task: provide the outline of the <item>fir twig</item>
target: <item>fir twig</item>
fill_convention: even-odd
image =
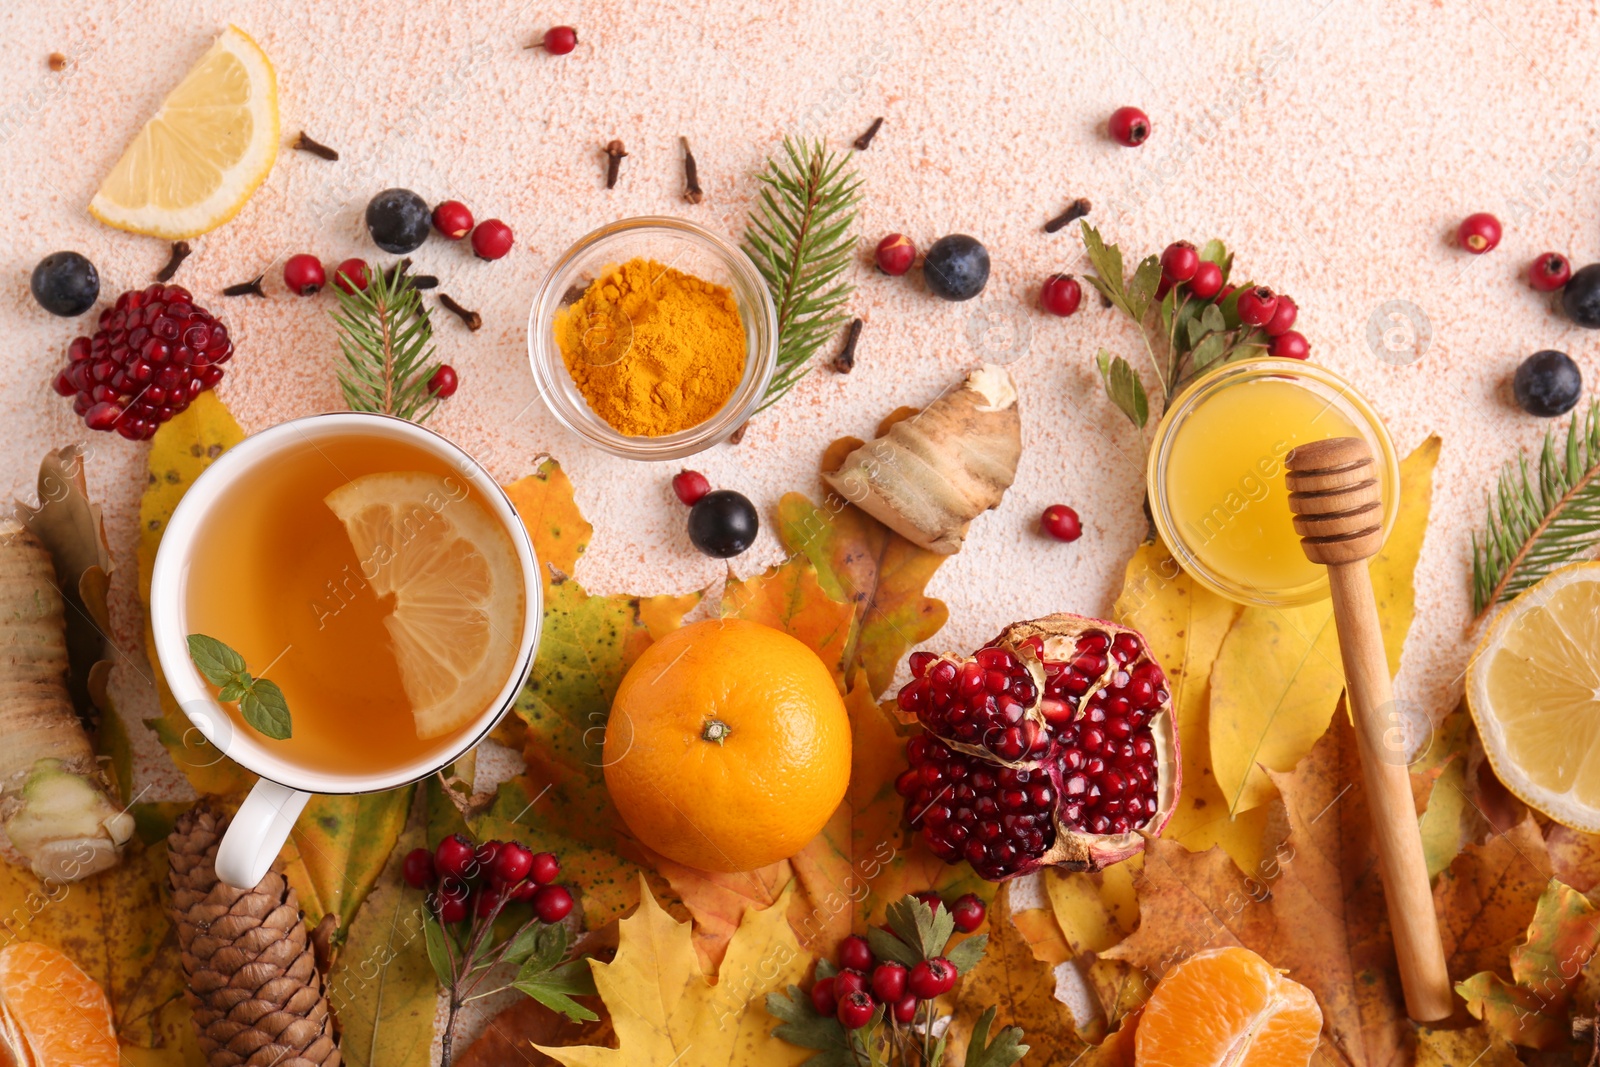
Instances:
[[[760,410],[773,405],[809,371],[812,358],[823,344],[849,320],[841,308],[854,289],[841,279],[849,265],[853,244],[850,234],[862,182],[847,165],[848,157],[828,152],[824,142],[785,139],[782,155],[769,161],[766,173],[761,175],[761,199],[748,224],[744,244],[770,289],[777,307],[778,331],[777,367]]]
[[[338,378],[345,401],[352,410],[383,413],[421,422],[431,415],[438,402],[426,386],[438,365],[434,357],[431,321],[404,262],[398,270],[369,270],[369,286],[348,293],[335,286],[339,307],[333,313],[342,357],[338,369]]]
[[[1489,500],[1486,526],[1481,535],[1473,535],[1473,589],[1475,617],[1479,618],[1496,604],[1523,591],[1565,563],[1571,562],[1600,544],[1600,401],[1595,401],[1584,415],[1574,414],[1568,428],[1564,448],[1557,450],[1555,430],[1547,432],[1535,477],[1524,455],[1515,464],[1507,463]]]

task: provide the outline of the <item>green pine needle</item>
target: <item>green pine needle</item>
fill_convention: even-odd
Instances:
[[[1600,540],[1600,401],[1595,401],[1583,416],[1573,415],[1563,449],[1557,450],[1554,431],[1547,432],[1535,477],[1525,455],[1503,469],[1496,492],[1490,497],[1486,527],[1481,536],[1473,535],[1473,591],[1475,616],[1480,616],[1496,604],[1522,592],[1559,567],[1588,553]]]
[[[849,320],[841,309],[854,287],[840,280],[850,263],[854,244],[849,232],[853,224],[862,181],[846,166],[849,158],[828,152],[823,141],[795,141],[785,138],[783,156],[772,159],[759,179],[764,187],[746,230],[745,247],[770,289],[778,311],[778,363],[761,407],[763,411],[790,390],[807,372],[817,350]]]
[[[428,419],[439,402],[428,390],[428,381],[436,370],[430,318],[407,270],[410,261],[404,260],[388,271],[368,268],[368,287],[348,293],[335,285],[339,308],[331,313],[336,326],[342,358],[337,370],[339,383],[347,406],[352,410],[393,415],[420,423]]]

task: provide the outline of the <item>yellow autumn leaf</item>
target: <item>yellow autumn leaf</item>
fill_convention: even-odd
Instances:
[[[1329,601],[1288,608],[1246,607],[1221,644],[1211,676],[1209,739],[1216,784],[1233,815],[1260,807],[1276,794],[1266,771],[1289,772],[1326,731],[1343,687],[1338,641]],[[1413,574],[1421,549],[1431,504],[1432,476],[1441,449],[1438,437],[1430,437],[1402,462],[1399,511],[1388,541],[1369,565],[1392,674],[1396,670],[1415,609]]]
[[[1043,874],[1044,887],[1054,915],[1074,958],[1087,952],[1100,953],[1120,942],[1137,926],[1139,911],[1134,881],[1143,867],[1142,856],[1136,856],[1096,874],[1070,872],[1050,867]]]
[[[639,909],[619,923],[619,946],[610,964],[589,960],[596,986],[609,1011],[619,1047],[578,1046],[534,1048],[568,1067],[628,1067],[645,1064],[678,1067],[781,1067],[803,1063],[812,1053],[770,1036],[777,1021],[766,1011],[765,996],[801,980],[809,965],[786,918],[792,892],[787,889],[769,909],[748,911],[729,944],[715,978],[705,973],[693,946],[690,924],[676,922],[661,908],[641,877]]]
[[[1219,844],[1243,871],[1256,871],[1264,855],[1267,811],[1259,809],[1232,817],[1212,769],[1210,729],[1211,672],[1224,639],[1240,615],[1243,607],[1197,584],[1179,566],[1165,546],[1158,542],[1142,545],[1126,566],[1123,588],[1113,608],[1113,618],[1142,632],[1168,676],[1176,712],[1183,779],[1180,801],[1162,835],[1199,852]]]

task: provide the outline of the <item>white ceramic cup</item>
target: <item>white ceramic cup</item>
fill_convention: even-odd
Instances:
[[[490,475],[462,449],[442,437],[409,421],[376,414],[344,412],[310,416],[286,422],[251,436],[221,455],[185,494],[167,526],[154,565],[150,597],[151,622],[157,656],[171,692],[196,729],[224,755],[260,777],[234,817],[219,848],[215,868],[220,881],[238,888],[253,888],[266,875],[311,795],[367,793],[402,787],[452,763],[481,740],[513,704],[533,664],[543,611],[538,565],[531,541],[512,504]],[[446,462],[478,490],[511,538],[521,566],[526,604],[515,669],[494,700],[455,744],[431,757],[374,773],[345,775],[310,769],[281,759],[272,751],[272,741],[236,727],[191,661],[187,644],[187,588],[192,544],[206,531],[223,490],[278,458],[285,450],[321,439],[359,435],[396,440],[427,452]]]

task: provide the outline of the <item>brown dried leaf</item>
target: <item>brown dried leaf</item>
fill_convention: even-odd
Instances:
[[[1495,833],[1483,844],[1469,844],[1434,884],[1434,900],[1450,974],[1460,976],[1487,970],[1509,978],[1509,950],[1521,942],[1550,876],[1550,862],[1537,826],[1530,816],[1506,833]]]

